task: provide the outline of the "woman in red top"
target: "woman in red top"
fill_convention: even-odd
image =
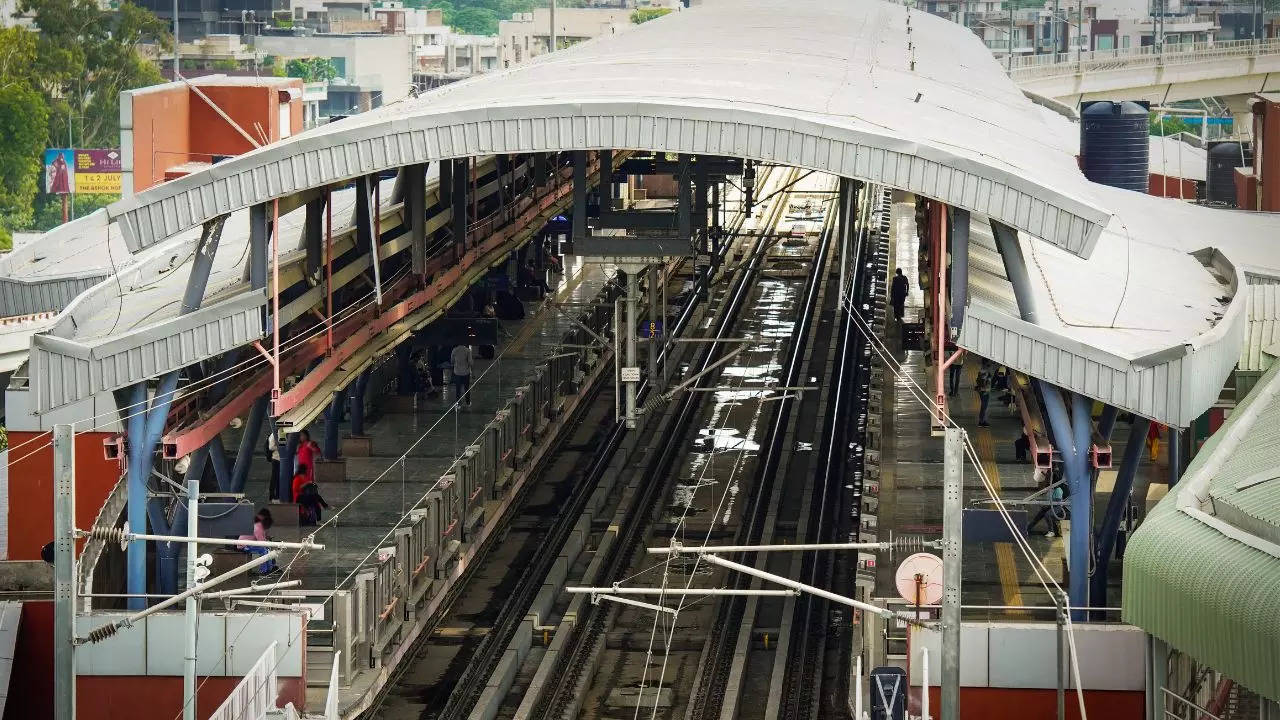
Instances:
[[[298,469],[306,468],[306,476],[308,481],[312,481],[316,458],[322,455],[318,443],[312,441],[308,430],[303,429],[299,434],[299,443],[296,455],[296,465]]]

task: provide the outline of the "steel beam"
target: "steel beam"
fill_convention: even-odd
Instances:
[[[428,164],[424,164],[405,166],[403,175],[404,199],[403,212],[411,239],[411,252],[412,270],[414,274],[423,275],[426,271],[427,262],[426,203],[426,176]]]
[[[268,245],[271,231],[270,224],[270,209],[267,204],[259,204],[251,207],[249,212],[250,224],[250,254],[247,274],[251,289],[256,290],[266,289],[267,284],[268,262]]]
[[[277,443],[277,450],[279,455],[278,492],[279,499],[283,502],[293,502],[292,491],[292,478],[294,474],[295,458],[299,442],[299,432],[288,432],[284,443]]]
[[[1094,574],[1091,581],[1090,604],[1095,607],[1105,607],[1107,603],[1107,587],[1109,565],[1115,547],[1119,525],[1123,517],[1145,446],[1145,439],[1151,420],[1135,416],[1112,492],[1094,543],[1095,551]]]
[[[255,400],[250,410],[244,428],[232,473],[228,490],[232,492],[242,492],[247,481],[249,471],[253,461],[253,456],[262,435],[262,428],[267,415],[269,404],[269,396],[264,395]]]
[[[1069,596],[1071,605],[1078,608],[1088,606],[1090,554],[1092,492],[1089,486],[1088,455],[1090,422],[1087,398],[1072,393],[1072,411],[1085,417],[1073,423],[1059,388],[1035,379],[1041,391],[1042,405],[1048,417],[1053,436],[1053,441],[1063,455],[1065,472],[1070,492],[1071,525],[1069,543]],[[1081,610],[1072,610],[1072,620],[1085,620],[1086,612]]]
[[[968,250],[970,230],[970,212],[960,208],[953,208],[950,230],[951,272],[951,315],[950,328],[952,337],[958,336],[963,321],[968,295]]]
[[[573,189],[572,240],[575,244],[588,237],[587,225],[588,187],[588,166],[587,155],[585,151],[574,151],[572,155],[572,173]]]
[[[453,188],[451,194],[451,214],[452,232],[455,257],[460,258],[466,251],[467,230],[469,218],[468,204],[469,198],[468,168],[466,159],[458,159],[453,161],[455,165],[452,175]]]
[[[323,453],[326,459],[331,460],[337,459],[339,455],[339,432],[343,406],[347,398],[345,389],[333,394],[333,398],[325,414],[324,444]]]
[[[1018,239],[1018,231],[994,220],[991,220],[991,227],[1007,276],[1013,287],[1015,298],[1022,320],[1036,324],[1036,309],[1024,258]]]
[[[326,194],[321,195],[307,202],[305,208],[304,240],[305,254],[305,272],[308,277],[312,277],[319,270],[323,263],[324,237],[324,225]]]

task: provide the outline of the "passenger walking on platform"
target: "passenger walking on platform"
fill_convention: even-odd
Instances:
[[[1041,520],[1047,520],[1047,528],[1046,537],[1052,538],[1060,532],[1059,520],[1065,516],[1065,511],[1060,509],[1064,499],[1063,484],[1058,482],[1049,492],[1049,503],[1045,504],[1036,515],[1028,526],[1028,533],[1031,533]]]
[[[989,368],[989,362],[984,359],[975,384],[975,390],[979,397],[980,405],[978,419],[978,427],[990,427],[987,416],[989,404],[991,384],[991,374]]]
[[[310,468],[305,465],[298,465],[291,482],[291,502],[298,503],[304,486],[313,481],[309,476]]]
[[[545,295],[549,295],[551,290],[545,280],[545,272],[539,272],[534,265],[533,260],[528,260],[523,267],[519,277],[521,284],[530,287],[537,287],[541,289]]]
[[[1158,460],[1159,456],[1160,439],[1161,435],[1162,427],[1158,422],[1149,423],[1146,441],[1148,446],[1150,459],[1153,463]]]
[[[895,321],[902,322],[904,317],[905,303],[909,289],[909,284],[907,279],[901,269],[897,269],[893,278],[891,288],[891,303],[893,307]]]
[[[456,392],[456,402],[467,407],[471,406],[471,399],[469,395],[469,390],[474,362],[473,349],[468,345],[458,345],[451,351],[452,379]]]
[[[1016,462],[1023,463],[1027,462],[1030,446],[1030,441],[1027,433],[1024,430],[1014,442]]]
[[[326,509],[330,507],[320,494],[316,483],[308,482],[302,487],[297,501],[299,510],[299,526],[312,526],[318,524],[322,519],[322,508]]]

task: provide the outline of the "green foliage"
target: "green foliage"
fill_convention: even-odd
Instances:
[[[631,22],[635,24],[642,24],[673,12],[668,8],[640,8],[632,12],[630,16]]]
[[[240,69],[239,63],[233,59],[221,59],[213,61],[212,65],[213,69],[222,72],[228,72]]]
[[[511,19],[512,14],[530,12],[536,8],[544,8],[549,6],[549,0],[407,0],[405,5],[418,8],[437,8],[443,11],[443,23],[462,33],[482,35],[497,35],[499,21]],[[585,0],[558,0],[557,7],[585,7]]]
[[[155,65],[139,53],[139,45],[157,43],[164,51],[171,47],[171,38],[164,23],[149,12],[129,2],[121,2],[115,10],[101,8],[96,0],[19,0],[18,11],[33,14],[39,30],[34,75],[49,107],[48,124],[49,141],[52,145],[84,147],[113,147],[119,144],[119,96],[122,91],[161,82],[161,77]],[[66,142],[69,133],[74,143]]]
[[[1181,132],[1189,132],[1191,129],[1183,120],[1177,117],[1165,117],[1161,118],[1160,114],[1156,112],[1152,112],[1149,117],[1149,134],[1159,136],[1168,136],[1177,134]]]
[[[332,80],[338,76],[337,68],[331,59],[322,57],[312,57],[308,58],[296,58],[289,60],[285,66],[285,74],[291,77],[299,78],[306,82],[316,82]]]
[[[61,196],[48,195],[41,193],[37,198],[33,215],[33,220],[27,229],[42,232],[46,232],[62,224]],[[83,217],[121,199],[121,195],[113,194],[85,194],[79,193],[74,195],[74,214],[76,218]]]
[[[32,202],[38,189],[42,155],[46,142],[49,111],[35,81],[32,70],[36,62],[36,35],[21,28],[0,29],[0,138],[5,139],[0,145],[0,248],[12,248],[11,230],[28,227],[32,219]]]

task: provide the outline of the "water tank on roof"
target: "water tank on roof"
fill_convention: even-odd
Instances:
[[[1234,141],[1225,141],[1211,144],[1207,154],[1207,184],[1206,197],[1210,202],[1223,203],[1234,207],[1236,203],[1235,168],[1250,166],[1252,162],[1251,149],[1247,144]]]
[[[1127,102],[1097,101],[1083,104],[1081,112],[1081,132],[1080,147],[1083,171],[1087,178],[1098,183],[1145,193],[1149,191],[1149,139],[1148,109],[1145,103]]]

